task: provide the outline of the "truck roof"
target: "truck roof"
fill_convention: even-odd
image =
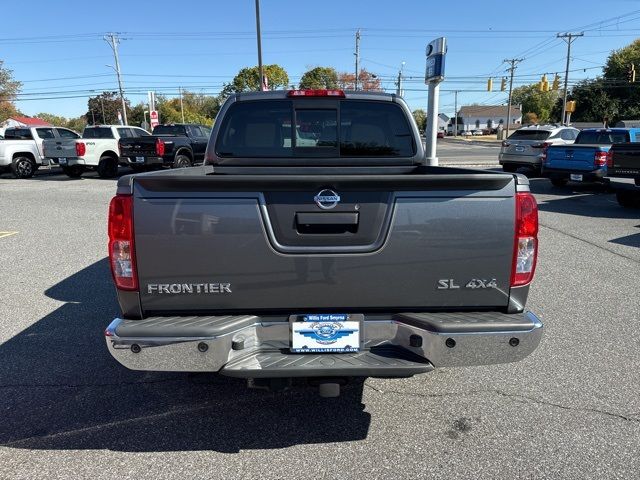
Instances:
[[[274,90],[272,91],[262,91],[242,92],[233,94],[236,101],[262,99],[284,99],[292,97],[291,92],[300,92],[305,90]],[[331,92],[340,92],[346,97],[353,99],[374,99],[392,101],[398,95],[379,91],[362,91],[335,89],[330,89]],[[335,98],[343,95],[326,95],[325,98]],[[308,96],[311,98],[323,98],[321,95]],[[317,93],[321,90],[315,90]],[[306,90],[309,91],[315,91],[313,90]],[[298,98],[302,97],[301,94]]]

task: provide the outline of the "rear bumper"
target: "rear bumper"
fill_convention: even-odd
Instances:
[[[542,163],[542,159],[541,155],[525,155],[509,154],[499,153],[499,165],[509,164],[513,164],[525,166],[536,167],[540,167]]]
[[[50,161],[50,165],[64,166],[65,167],[77,165],[86,165],[86,162],[84,158],[74,157],[57,157],[53,158],[51,157],[46,158]],[[61,158],[65,158],[65,160],[61,161]]]
[[[218,372],[224,375],[249,378],[333,376],[375,376],[402,377],[430,371],[434,368],[509,363],[523,359],[536,349],[542,336],[543,325],[533,313],[507,314],[490,312],[466,313],[403,313],[384,318],[366,319],[362,326],[363,347],[359,353],[325,354],[294,354],[289,351],[290,325],[288,321],[250,315],[215,317],[154,317],[143,320],[115,319],[105,330],[107,347],[114,358],[127,368],[135,370],[166,371]]]
[[[137,165],[161,165],[165,163],[163,157],[147,156],[143,156],[144,160],[143,162],[137,162],[136,159],[138,157],[130,157],[120,156],[119,159],[119,164],[124,166]]]
[[[551,167],[543,166],[542,171],[542,176],[547,177],[559,177],[568,178],[572,174],[578,174],[583,176],[583,181],[602,181],[607,174],[607,168],[602,168],[590,171],[567,169],[558,169]]]

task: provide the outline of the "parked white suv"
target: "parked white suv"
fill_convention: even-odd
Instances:
[[[120,138],[150,136],[148,132],[138,127],[118,125],[99,125],[95,126],[87,126],[84,130],[81,138],[76,140],[64,140],[56,139],[44,141],[44,155],[54,163],[61,166],[65,174],[73,178],[78,178],[88,169],[95,169],[101,178],[108,178],[116,176],[118,172],[119,149],[118,142]]]
[[[502,146],[499,155],[499,162],[502,166],[505,172],[514,172],[521,167],[527,167],[540,171],[542,164],[542,157],[544,146],[573,144],[579,132],[577,128],[553,125],[534,125],[521,128],[517,130],[502,142]]]
[[[4,139],[0,139],[0,173],[11,171],[16,178],[31,178],[39,167],[49,164],[43,153],[43,143],[46,139],[59,140],[67,139],[71,140],[79,138],[79,134],[69,129],[58,127],[41,127],[13,127],[5,130]]]

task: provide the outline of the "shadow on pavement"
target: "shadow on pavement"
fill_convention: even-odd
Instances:
[[[640,248],[640,232],[637,233],[611,240],[609,241],[612,243],[639,248]],[[637,217],[640,217],[640,209],[637,212]],[[640,228],[640,225],[637,225],[636,228]]]
[[[269,449],[301,444],[353,441],[366,438],[371,418],[362,405],[362,380],[345,387],[340,398],[322,400],[312,388],[296,387],[281,394],[247,389],[244,381],[210,374],[184,374],[129,371],[112,359],[104,342],[103,329],[118,312],[106,258],[65,279],[44,292],[49,297],[66,303],[0,346],[0,406],[5,413],[0,430],[0,445],[16,448],[39,449],[104,449],[141,452],[154,451],[211,450],[230,453],[246,449]]]

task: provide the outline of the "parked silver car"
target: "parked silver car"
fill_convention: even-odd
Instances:
[[[535,125],[518,129],[503,142],[501,150],[499,154],[499,162],[502,166],[505,172],[514,172],[521,167],[528,167],[537,170],[541,169],[543,151],[546,146],[572,144],[580,130],[571,127],[552,125]]]

